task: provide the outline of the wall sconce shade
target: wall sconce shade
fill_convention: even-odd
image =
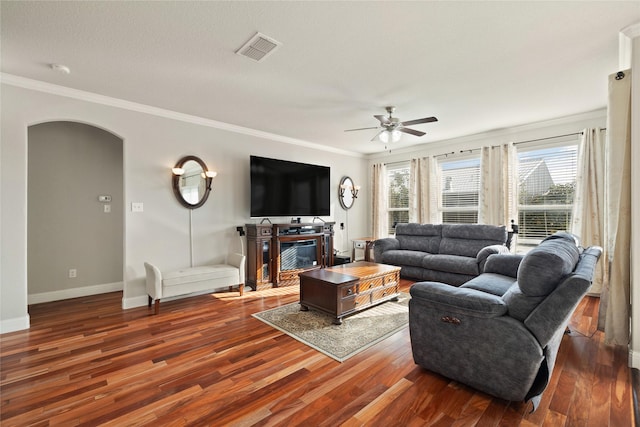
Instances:
[[[172,167],[172,172],[174,175],[179,176],[183,175],[185,173],[185,169],[183,168],[178,167],[174,167],[173,169]]]

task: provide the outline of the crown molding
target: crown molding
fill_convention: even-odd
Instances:
[[[83,101],[161,117],[193,124],[260,138],[337,154],[363,158],[363,154],[298,139],[209,119],[152,106],[89,92],[5,73],[0,73],[0,83],[31,90],[75,99]]]

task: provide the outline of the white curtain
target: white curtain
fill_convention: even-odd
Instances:
[[[574,203],[572,218],[572,232],[580,237],[581,243],[584,247],[595,245],[602,247],[605,251],[602,258],[604,259],[597,264],[590,295],[599,295],[607,278],[608,271],[606,259],[605,230],[605,145],[602,136],[602,130],[598,128],[592,129],[588,128],[583,131],[583,135],[579,145]]]
[[[410,163],[409,200],[409,221],[419,223],[428,223],[432,224],[441,223],[440,214],[438,207],[439,187],[439,177],[437,161],[433,156],[411,159]]]
[[[605,330],[605,343],[610,344],[628,345],[630,333],[629,323],[630,319],[630,242],[631,220],[631,74],[627,69],[623,78],[617,79],[618,73],[609,76],[609,93],[607,119],[606,154],[605,231],[605,242],[608,256],[600,261],[609,263],[609,280],[604,285],[601,297],[598,327]]]
[[[373,165],[373,171],[372,175],[373,181],[372,189],[373,193],[372,195],[373,229],[373,236],[375,239],[388,237],[389,233],[388,231],[387,198],[387,187],[386,182],[387,174],[385,165],[381,163]]]
[[[509,226],[511,219],[517,219],[517,179],[516,175],[517,167],[517,156],[512,142],[498,146],[483,147],[481,151],[481,164],[478,223]]]

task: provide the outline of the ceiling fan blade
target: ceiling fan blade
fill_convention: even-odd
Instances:
[[[402,127],[397,129],[401,132],[402,132],[414,135],[420,137],[426,134],[425,132],[420,131],[404,127]]]
[[[346,132],[356,131],[365,130],[377,129],[380,127],[364,127],[366,128],[361,128],[351,129],[343,130]]]
[[[434,122],[438,121],[439,120],[435,117],[430,117],[426,118],[418,119],[402,122],[403,127],[404,126],[408,126],[425,123]]]
[[[389,118],[387,116],[381,115],[374,115],[374,117],[380,121],[383,125],[391,123]]]
[[[378,140],[379,142],[379,135],[381,135],[384,131],[385,133],[386,129],[383,129],[375,135],[370,141],[374,141]]]

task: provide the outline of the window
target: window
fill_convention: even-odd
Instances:
[[[566,230],[570,228],[576,179],[577,165],[577,142],[556,147],[518,152],[519,161],[518,172],[519,187],[518,202],[519,217],[518,221],[519,229],[519,241],[525,243],[538,243],[544,238],[559,230]]]
[[[477,223],[480,181],[480,157],[474,159],[451,161],[440,161],[439,165],[441,169],[441,201],[442,223]]]
[[[392,166],[388,166],[387,171],[388,193],[388,229],[390,234],[395,234],[395,227],[397,223],[409,223],[409,190],[410,168],[409,163],[403,163]]]

